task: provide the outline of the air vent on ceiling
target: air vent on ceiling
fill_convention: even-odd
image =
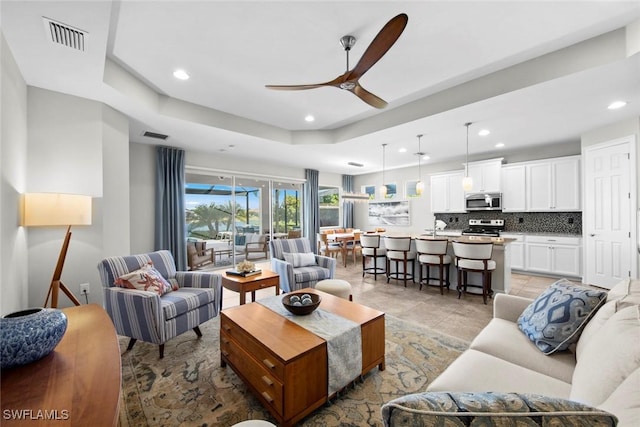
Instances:
[[[56,44],[64,46],[84,52],[86,47],[88,36],[87,32],[59,22],[53,20],[45,17],[42,18],[45,26],[45,30],[50,38],[50,41]]]
[[[165,140],[168,138],[168,135],[147,131],[145,131],[143,135],[144,136],[152,138],[160,139]]]
[[[359,163],[351,161],[347,163],[349,164],[348,165],[356,167],[362,167],[365,166],[361,163]]]

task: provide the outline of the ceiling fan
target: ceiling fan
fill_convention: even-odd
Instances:
[[[391,19],[379,32],[365,51],[360,60],[352,70],[349,70],[349,52],[356,40],[354,36],[349,35],[341,37],[340,42],[346,52],[347,60],[346,72],[332,80],[324,83],[296,85],[266,85],[267,88],[277,90],[302,90],[319,88],[320,87],[331,86],[346,90],[352,93],[368,104],[376,108],[384,108],[387,104],[387,102],[363,88],[358,81],[373,65],[383,57],[401,35],[408,21],[408,16],[403,13]]]

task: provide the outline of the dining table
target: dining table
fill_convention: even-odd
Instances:
[[[342,233],[331,233],[327,234],[327,240],[334,242],[339,244],[343,261],[345,268],[347,264],[347,255],[349,250],[356,250],[357,246],[359,243],[359,239],[356,239],[356,235],[362,234],[359,232],[346,232]]]

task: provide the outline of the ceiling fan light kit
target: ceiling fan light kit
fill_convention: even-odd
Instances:
[[[340,39],[340,43],[345,50],[347,67],[345,73],[328,82],[311,84],[295,85],[266,85],[266,88],[277,90],[303,90],[331,86],[351,92],[367,104],[380,109],[386,107],[387,102],[365,89],[359,84],[359,80],[374,64],[378,62],[395,43],[402,33],[408,22],[408,16],[404,12],[391,19],[379,32],[365,51],[359,61],[353,69],[349,71],[349,52],[357,40],[353,35],[345,35]]]

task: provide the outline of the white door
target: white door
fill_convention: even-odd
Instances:
[[[584,282],[609,289],[624,278],[636,276],[635,244],[634,225],[632,221],[636,204],[635,197],[635,142],[633,136],[623,140],[615,141],[586,148],[584,157],[585,179],[584,230],[585,252],[584,257],[585,273]]]

